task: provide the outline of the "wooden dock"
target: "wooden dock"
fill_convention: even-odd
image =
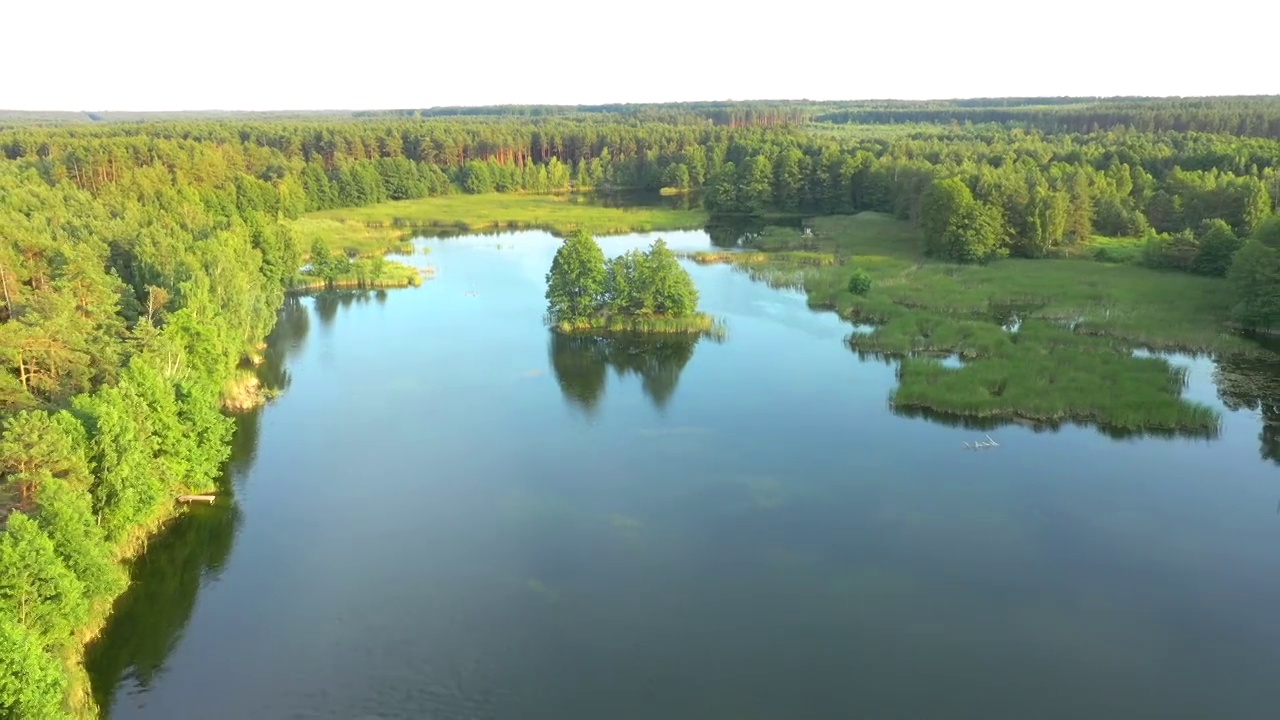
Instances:
[[[177,498],[177,501],[181,503],[204,502],[211,504],[215,502],[217,496],[210,494],[190,494],[186,495],[182,495]]]

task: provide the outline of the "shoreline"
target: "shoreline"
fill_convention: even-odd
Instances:
[[[648,316],[612,316],[594,319],[590,321],[570,323],[565,321],[550,324],[551,331],[564,335],[581,335],[621,333],[664,335],[687,335],[710,336],[722,338],[727,334],[724,321],[705,313],[697,313],[686,317]]]
[[[131,565],[146,552],[151,540],[187,513],[187,509],[175,497],[173,502],[162,506],[151,519],[137,526],[116,547],[113,562],[125,572],[128,578],[118,593],[108,598],[103,598],[91,608],[89,621],[77,630],[62,657],[68,680],[65,704],[70,717],[90,719],[102,717],[103,710],[97,704],[85,660],[89,646],[100,638],[114,613],[116,602],[133,587]]]

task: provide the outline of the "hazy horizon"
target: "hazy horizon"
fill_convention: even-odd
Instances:
[[[526,102],[367,107],[303,107],[250,109],[226,107],[206,107],[139,109],[135,108],[17,108],[0,106],[0,113],[49,114],[197,114],[203,113],[248,114],[274,114],[297,113],[314,114],[367,112],[386,113],[453,108],[481,109],[505,107],[580,107],[734,103],[940,103],[984,100],[1063,99],[1100,101],[1130,99],[1153,100],[1177,100],[1243,98],[1280,98],[1280,93],[1260,93],[1254,94],[1180,95],[1002,95],[919,98],[888,97],[823,99],[771,97],[747,98],[710,98],[664,101],[607,101],[586,103],[564,102]]]
[[[1221,0],[1209,14],[1152,13],[1144,4],[1081,0],[1067,13],[1033,9],[1012,0],[979,0],[961,5],[930,0],[909,6],[836,6],[817,0],[798,0],[766,14],[692,0],[656,0],[636,8],[610,9],[582,0],[554,0],[535,6],[504,0],[479,8],[464,4],[417,5],[399,0],[369,0],[349,5],[231,0],[215,5],[166,3],[159,0],[52,0],[9,7],[5,21],[14,31],[0,49],[0,63],[26,71],[7,79],[0,108],[47,112],[300,112],[313,109],[395,109],[462,106],[688,102],[708,98],[802,98],[822,100],[1030,97],[1189,97],[1263,95],[1278,92],[1268,42],[1238,42],[1211,61],[1204,59],[1225,38],[1239,38],[1242,18],[1253,28],[1280,18],[1280,10],[1244,0]]]

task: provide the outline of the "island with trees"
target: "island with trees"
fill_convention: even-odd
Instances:
[[[591,331],[700,334],[717,332],[721,328],[714,318],[697,310],[698,292],[691,277],[662,239],[655,240],[646,251],[633,250],[607,260],[595,239],[584,230],[575,230],[568,235],[556,253],[546,277],[547,318],[554,331],[565,333]]]

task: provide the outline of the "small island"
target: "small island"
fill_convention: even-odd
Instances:
[[[646,251],[633,250],[606,261],[603,251],[590,233],[580,229],[570,233],[556,253],[547,276],[548,322],[554,330],[564,333],[594,331],[661,333],[714,334],[722,330],[714,318],[697,310],[698,292],[690,276],[663,240],[658,238]]]

